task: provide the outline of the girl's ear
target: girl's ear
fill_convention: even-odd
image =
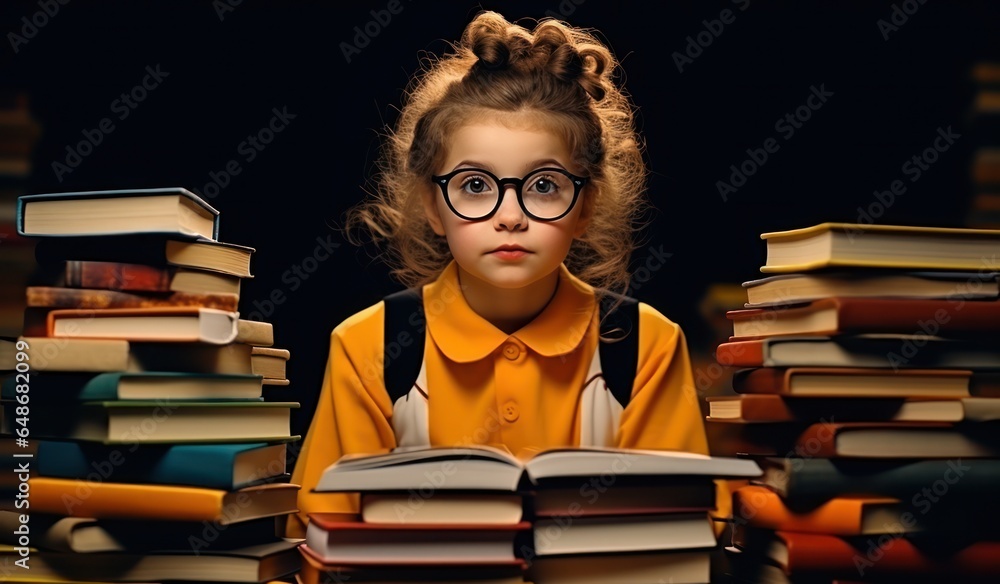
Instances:
[[[437,199],[434,191],[429,184],[427,188],[422,189],[421,196],[423,204],[425,215],[434,233],[440,236],[445,236],[443,224],[437,204]]]

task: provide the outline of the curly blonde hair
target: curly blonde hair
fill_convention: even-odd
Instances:
[[[451,45],[454,51],[439,58],[428,58],[410,82],[395,130],[387,134],[378,165],[377,188],[367,199],[349,211],[347,218],[348,235],[355,243],[361,242],[351,234],[359,228],[385,247],[392,274],[405,285],[416,288],[435,279],[452,259],[446,240],[433,232],[425,218],[421,194],[447,150],[447,137],[458,127],[487,115],[501,120],[513,114],[527,114],[545,127],[562,133],[575,159],[591,178],[583,202],[591,218],[585,234],[573,243],[565,263],[576,276],[599,289],[624,290],[629,282],[628,261],[634,246],[634,222],[645,207],[646,172],[630,100],[612,80],[618,64],[608,48],[591,33],[556,20],[542,19],[533,30],[509,22],[496,12],[482,12],[466,28],[459,43]]]

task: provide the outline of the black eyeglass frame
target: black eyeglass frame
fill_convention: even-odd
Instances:
[[[467,221],[481,221],[489,219],[499,210],[507,190],[505,185],[514,185],[519,206],[526,215],[534,220],[546,222],[559,220],[567,215],[574,207],[582,189],[591,178],[574,175],[561,168],[553,167],[544,167],[532,171],[523,177],[519,178],[514,177],[500,178],[485,169],[477,168],[461,168],[444,175],[431,176],[431,180],[439,186],[446,203],[451,211],[457,216]],[[542,172],[556,172],[564,175],[569,178],[574,186],[574,192],[573,199],[565,211],[556,217],[544,218],[533,214],[526,208],[523,198],[523,186],[527,178]],[[461,173],[468,173],[475,172],[484,174],[493,179],[500,191],[498,195],[496,204],[490,212],[480,217],[469,217],[458,212],[452,203],[448,194],[448,184],[451,179]]]

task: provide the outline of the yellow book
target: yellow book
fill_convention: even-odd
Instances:
[[[46,477],[30,477],[29,482],[31,512],[56,514],[77,517],[163,520],[176,521],[217,521],[221,526],[258,518],[288,514],[297,511],[296,500],[300,485],[288,483],[275,483],[253,486],[233,491],[193,487],[127,483],[100,482]]]
[[[998,271],[997,257],[1000,252],[1000,230],[841,223],[822,223],[814,226],[787,231],[763,233],[760,237],[767,242],[767,263],[759,269],[766,273],[790,273],[834,267],[857,267],[918,270]]]

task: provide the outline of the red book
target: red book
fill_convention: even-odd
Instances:
[[[178,267],[107,261],[68,260],[51,263],[38,264],[38,268],[32,279],[31,285],[145,292],[168,292],[173,291],[199,293],[213,292],[239,294],[240,277],[203,270],[197,270]]]
[[[732,378],[733,389],[740,394],[773,394],[779,396],[885,398],[961,398],[970,396],[970,379],[973,373],[969,370],[862,368],[836,367],[799,367],[781,368],[764,367],[737,371]]]
[[[788,308],[758,308],[728,311],[726,317],[733,321],[735,339],[755,338],[782,335],[811,334],[829,335],[843,333],[886,333],[938,335],[947,337],[968,334],[995,332],[1000,315],[1000,301],[967,301],[963,299],[913,299],[856,297],[858,298],[827,298]]]
[[[172,306],[190,306],[211,308],[231,312],[237,312],[239,298],[238,294],[198,294],[183,292],[145,293],[133,293],[116,290],[35,286],[30,286],[26,288],[27,307],[95,309],[112,308],[138,308]]]

